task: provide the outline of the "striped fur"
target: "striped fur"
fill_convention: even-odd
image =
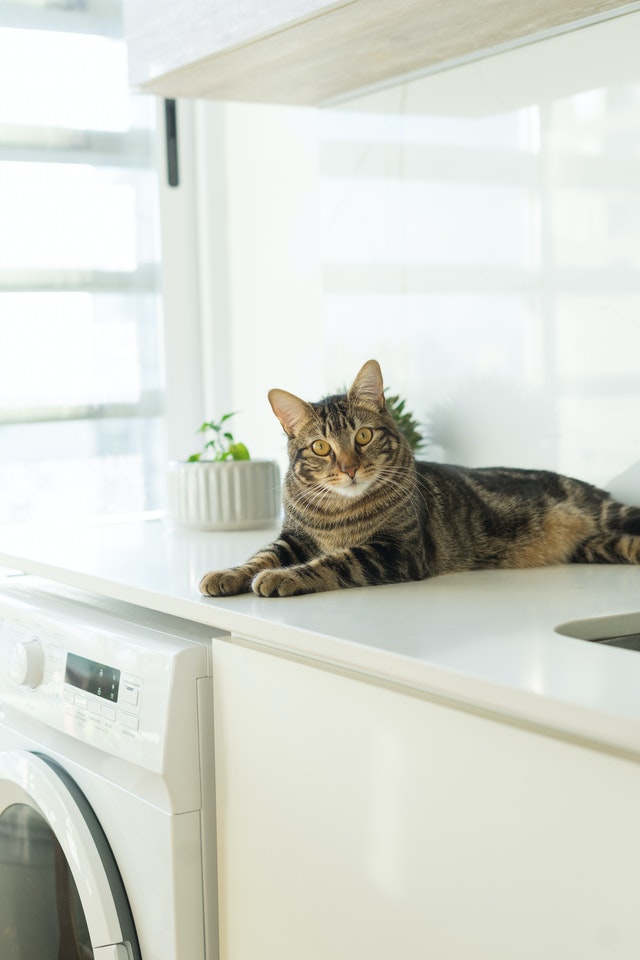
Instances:
[[[365,363],[349,392],[310,404],[280,389],[269,392],[270,403],[288,435],[290,465],[283,484],[284,522],[280,537],[237,568],[206,573],[199,587],[205,595],[220,596],[252,591],[261,596],[287,596],[357,586],[409,581],[454,571],[500,567],[519,568],[571,562],[640,564],[640,508],[619,504],[605,492],[586,483],[549,472],[499,468],[474,469],[416,461],[384,404],[382,376],[376,360]]]

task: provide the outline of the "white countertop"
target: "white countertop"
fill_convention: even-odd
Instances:
[[[66,585],[213,626],[269,646],[419,691],[428,695],[594,745],[640,757],[640,652],[598,645],[558,634],[554,628],[568,621],[633,614],[625,632],[640,631],[640,567],[575,565],[522,571],[481,571],[440,577],[418,583],[347,590],[293,598],[258,598],[254,594],[218,599],[200,597],[196,586],[203,572],[244,561],[253,550],[268,542],[276,531],[225,533],[189,532],[170,527],[161,521],[51,528],[0,527],[0,564]]]

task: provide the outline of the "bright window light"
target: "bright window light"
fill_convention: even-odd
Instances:
[[[157,183],[154,162],[154,100],[129,94],[125,45],[121,37],[121,12],[117,3],[76,2],[63,5],[32,1],[10,4],[11,27],[0,28],[0,89],[12,92],[0,98],[0,491],[0,523],[147,515],[162,508],[165,444]]]

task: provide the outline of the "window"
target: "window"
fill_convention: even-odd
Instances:
[[[140,514],[161,507],[165,456],[158,213],[154,157],[155,101],[129,92],[120,3],[113,0],[24,0],[0,5],[0,419],[0,522],[40,521],[47,518]]]

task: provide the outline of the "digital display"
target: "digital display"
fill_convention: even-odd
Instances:
[[[120,682],[120,670],[90,660],[72,653],[68,653],[66,662],[65,681],[66,682],[86,692],[113,702],[117,702]]]

